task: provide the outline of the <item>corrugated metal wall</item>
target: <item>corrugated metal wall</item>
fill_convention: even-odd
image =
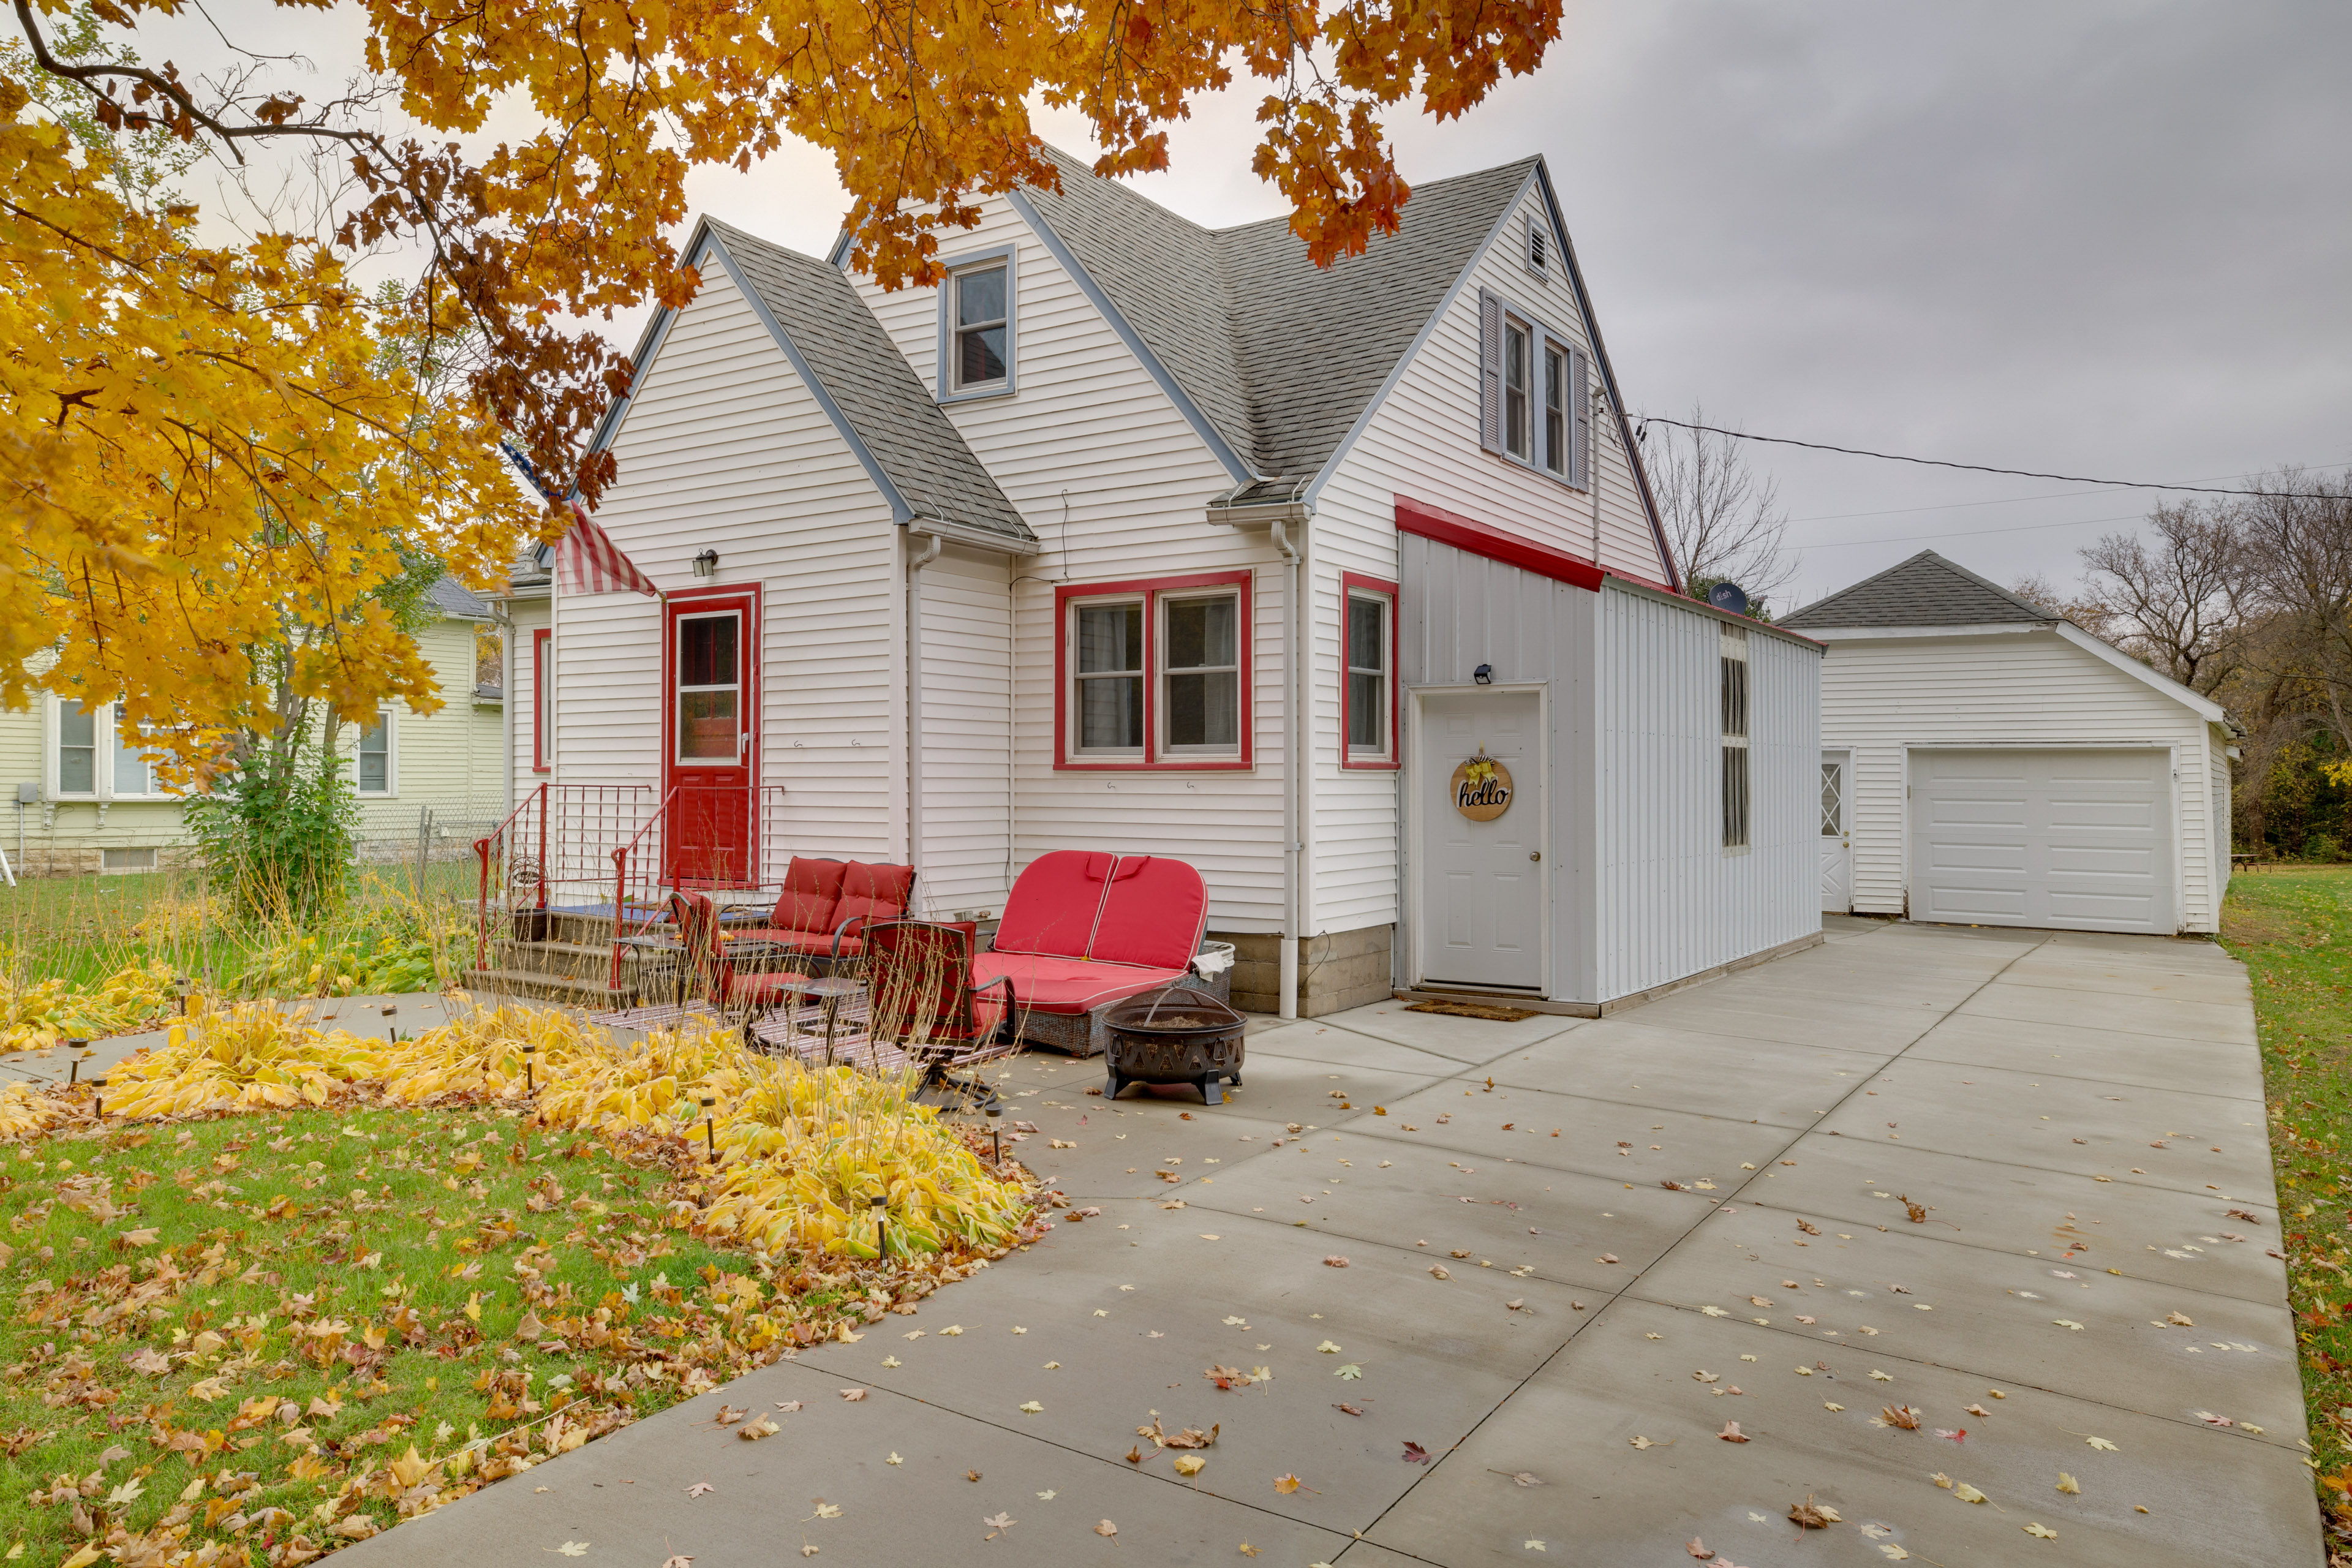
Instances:
[[[1820,652],[1760,631],[1748,638],[1751,796],[1750,847],[1728,852],[1722,847],[1719,620],[1612,583],[1601,591],[1597,729],[1599,768],[1598,855],[1594,865],[1597,998],[1604,1001],[1649,989],[1819,931],[1818,856]]]

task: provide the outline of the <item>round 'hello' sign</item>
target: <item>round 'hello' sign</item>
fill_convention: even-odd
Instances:
[[[1460,763],[1453,773],[1450,786],[1454,804],[1462,816],[1472,821],[1491,821],[1502,816],[1508,809],[1515,792],[1511,776],[1505,764],[1482,753]]]

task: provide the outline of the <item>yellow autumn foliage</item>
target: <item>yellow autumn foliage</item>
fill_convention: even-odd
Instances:
[[[61,1119],[63,1108],[60,1102],[25,1083],[12,1083],[0,1088],[0,1141],[12,1141],[43,1131]]]
[[[210,1008],[197,1005],[188,1019],[173,1024],[162,1048],[141,1051],[108,1071],[106,1092],[109,1112],[126,1117],[184,1115],[208,1111],[321,1105],[353,1084],[378,1077],[382,1066],[381,1045],[337,1030],[325,1033],[266,1002]]]
[[[168,964],[157,963],[124,967],[91,990],[75,990],[60,978],[20,987],[0,975],[0,1052],[52,1048],[68,1037],[97,1038],[138,1028],[168,1010],[174,995],[174,974]]]
[[[740,1098],[761,1061],[744,1049],[737,1033],[691,1026],[686,1028],[658,1031],[632,1051],[604,1049],[569,1062],[562,1075],[546,1079],[537,1100],[537,1119],[548,1125],[611,1131],[625,1127],[675,1131],[702,1117],[701,1096],[713,1096],[719,1115]]]
[[[446,1095],[469,1093],[497,1096],[522,1092],[530,1080],[543,1086],[562,1080],[581,1061],[610,1048],[572,1015],[552,1010],[509,1005],[459,1017],[386,1048],[381,1075],[386,1098],[410,1104],[424,1103]],[[525,1046],[535,1047],[536,1065],[527,1073]]]

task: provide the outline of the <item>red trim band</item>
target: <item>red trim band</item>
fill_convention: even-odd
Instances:
[[[1599,591],[1605,574],[1591,563],[1513,535],[1401,495],[1395,497],[1395,525],[1399,531],[1426,538],[1482,557],[1500,562],[1590,591]]]
[[[551,772],[546,720],[548,713],[547,681],[550,674],[548,653],[551,639],[551,628],[533,628],[531,647],[533,702],[531,715],[532,737],[532,768],[534,773]]]

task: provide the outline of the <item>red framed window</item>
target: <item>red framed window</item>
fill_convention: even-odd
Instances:
[[[551,705],[550,683],[551,629],[537,628],[532,631],[531,652],[531,711],[533,771],[541,773],[551,772]]]
[[[1360,769],[1396,769],[1402,764],[1397,732],[1398,705],[1397,584],[1351,572],[1341,574],[1343,664],[1341,673],[1342,767]]]
[[[1245,769],[1253,766],[1251,639],[1253,621],[1251,574],[1236,572],[1057,587],[1055,595],[1057,701],[1055,712],[1057,769]]]

